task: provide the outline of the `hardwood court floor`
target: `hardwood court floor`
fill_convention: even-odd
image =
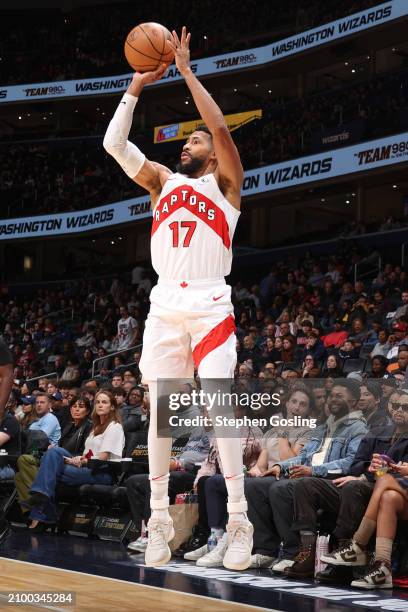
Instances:
[[[264,608],[254,607],[237,603],[217,600],[197,595],[180,593],[163,588],[144,585],[67,570],[51,568],[46,566],[2,558],[0,562],[0,591],[5,592],[27,591],[44,592],[65,592],[70,591],[76,594],[75,605],[63,605],[59,603],[24,605],[9,604],[5,595],[0,595],[0,609],[5,611],[28,612],[39,610],[58,612],[104,612],[129,611],[192,612],[243,612],[247,610],[264,610]]]

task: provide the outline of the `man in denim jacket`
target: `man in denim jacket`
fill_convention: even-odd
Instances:
[[[300,479],[313,477],[330,478],[335,474],[339,476],[348,474],[361,439],[366,434],[367,428],[362,413],[357,407],[360,396],[359,384],[349,379],[337,379],[328,397],[328,407],[330,414],[325,424],[318,426],[305,445],[299,455],[276,464],[259,478],[246,480],[246,490],[248,502],[248,516],[254,526],[254,559],[262,559],[262,566],[270,566],[274,571],[282,572],[294,564],[294,559],[299,549],[299,535],[292,530],[294,497],[296,486]],[[274,563],[274,558],[281,542],[283,542],[283,558]]]

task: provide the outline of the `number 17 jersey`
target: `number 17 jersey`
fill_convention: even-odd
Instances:
[[[153,219],[151,235],[151,254],[153,267],[161,279],[184,281],[218,279],[226,276],[230,273],[232,261],[232,240],[240,212],[231,205],[223,195],[213,174],[209,174],[198,178],[191,178],[176,172],[168,178],[164,186],[159,199],[153,211]]]

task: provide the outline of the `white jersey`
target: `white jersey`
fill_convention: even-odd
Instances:
[[[161,279],[174,280],[205,280],[222,278],[230,273],[232,261],[232,240],[240,212],[227,201],[221,191],[213,174],[209,174],[198,178],[191,178],[176,172],[168,178],[164,186],[159,199],[153,211],[153,219],[151,235],[151,254],[153,267]]]

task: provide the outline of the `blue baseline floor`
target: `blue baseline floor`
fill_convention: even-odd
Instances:
[[[365,591],[348,588],[337,588],[315,584],[309,581],[295,581],[278,577],[269,570],[248,570],[244,572],[231,572],[222,568],[207,569],[198,567],[193,563],[174,561],[162,568],[146,568],[143,564],[143,555],[130,555],[123,544],[79,537],[45,534],[32,535],[24,531],[12,531],[0,542],[0,556],[17,560],[86,573],[169,589],[180,592],[188,593],[275,610],[311,612],[333,612],[347,609],[360,610],[377,610],[408,611],[408,591]]]

